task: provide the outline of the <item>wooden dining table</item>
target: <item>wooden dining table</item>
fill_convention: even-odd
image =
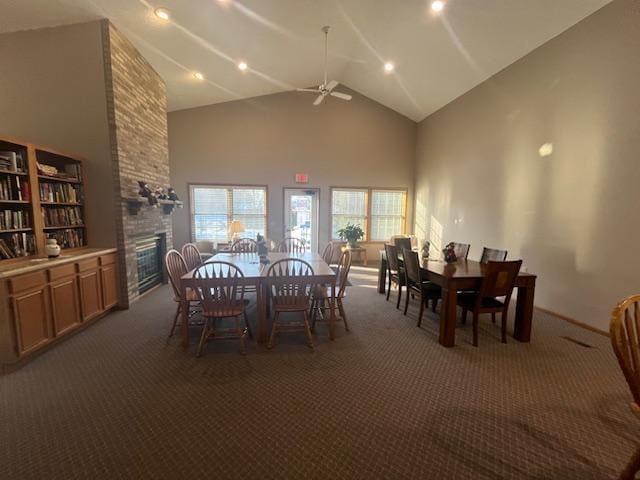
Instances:
[[[314,273],[311,279],[317,284],[330,285],[332,294],[329,300],[329,309],[330,313],[328,321],[330,339],[334,340],[336,317],[335,310],[336,276],[335,272],[318,254],[309,252],[303,253],[282,253],[270,252],[268,256],[269,264],[261,264],[259,256],[255,253],[224,252],[217,254],[210,258],[201,266],[183,275],[180,284],[183,299],[188,298],[186,293],[188,289],[206,288],[206,279],[195,277],[196,270],[211,268],[208,264],[215,261],[223,261],[233,264],[243,272],[244,277],[237,283],[256,287],[257,320],[256,331],[256,336],[258,343],[267,343],[269,331],[268,318],[268,290],[271,284],[267,274],[270,265],[279,260],[287,258],[299,258],[310,264]],[[181,315],[182,347],[189,348],[188,301],[182,300]]]
[[[421,269],[426,279],[442,287],[442,303],[440,311],[440,320],[439,343],[446,347],[453,347],[455,343],[455,332],[457,317],[457,297],[458,291],[471,290],[479,291],[484,275],[485,264],[471,260],[461,260],[451,263],[447,263],[442,260],[427,260],[420,258]],[[536,275],[521,271],[516,279],[517,297],[514,326],[514,338],[521,342],[530,342],[531,335]],[[378,293],[386,293],[387,263],[384,251],[381,251],[378,278]]]

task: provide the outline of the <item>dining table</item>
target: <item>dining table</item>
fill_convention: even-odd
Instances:
[[[269,289],[272,283],[267,275],[270,265],[279,260],[290,258],[295,258],[303,260],[311,265],[313,272],[312,279],[314,284],[330,286],[332,294],[329,300],[329,336],[332,341],[335,337],[336,309],[335,299],[336,287],[336,273],[318,254],[310,252],[294,253],[269,252],[266,259],[267,263],[263,263],[257,253],[233,252],[221,252],[208,259],[200,266],[188,272],[180,278],[180,288],[182,293],[181,318],[182,345],[186,350],[189,346],[189,325],[188,320],[189,314],[188,289],[207,288],[206,278],[198,278],[195,273],[200,269],[212,268],[210,262],[221,261],[231,263],[243,272],[244,276],[238,279],[238,283],[247,286],[255,286],[257,313],[256,338],[258,343],[266,343],[269,335],[269,317],[268,313]]]
[[[420,258],[420,265],[424,278],[442,287],[442,304],[440,310],[439,343],[446,347],[453,347],[455,343],[455,333],[457,317],[457,296],[459,291],[479,291],[484,275],[485,264],[474,260],[460,259],[455,262],[448,263],[440,259],[428,259]],[[531,335],[535,288],[537,276],[528,272],[520,271],[515,281],[517,292],[513,337],[520,342],[530,342]],[[385,252],[381,250],[378,275],[378,292],[382,294],[386,292],[387,270],[387,264]]]

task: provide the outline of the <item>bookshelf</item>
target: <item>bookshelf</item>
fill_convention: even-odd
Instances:
[[[0,138],[0,263],[22,259],[37,255],[44,254],[44,246],[48,238],[56,238],[62,250],[87,246],[84,204],[84,182],[82,162],[79,158],[35,145],[7,138]]]

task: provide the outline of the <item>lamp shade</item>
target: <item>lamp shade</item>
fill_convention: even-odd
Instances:
[[[245,231],[245,227],[244,226],[241,222],[237,220],[234,220],[230,223],[229,228],[229,232],[232,236],[236,235]]]

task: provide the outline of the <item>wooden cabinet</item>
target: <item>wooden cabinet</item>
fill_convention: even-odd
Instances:
[[[80,319],[78,288],[75,276],[66,280],[60,281],[50,285],[50,293],[54,331],[56,336],[59,336],[68,330],[80,325]]]
[[[115,264],[102,266],[100,273],[101,273],[101,283],[103,303],[103,309],[108,309],[113,307],[118,303],[117,280],[117,273]]]
[[[42,287],[18,293],[13,297],[12,302],[14,318],[18,343],[17,347],[20,355],[27,353],[48,342],[52,335],[50,325],[49,302],[46,285],[42,285]]]
[[[82,321],[88,321],[99,315],[103,311],[102,304],[102,300],[99,269],[82,272],[78,277],[80,293]]]

